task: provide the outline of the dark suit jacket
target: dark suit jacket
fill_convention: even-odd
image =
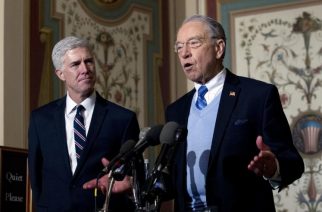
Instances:
[[[237,76],[228,71],[225,81],[222,93],[213,137],[206,181],[206,194],[208,205],[214,205],[218,207],[220,211],[228,212],[245,211],[250,212],[275,211],[271,185],[265,180],[247,169],[248,164],[259,151],[256,146],[256,137],[261,134],[265,143],[269,145],[279,162],[281,179],[281,189],[300,177],[304,170],[303,160],[292,143],[292,137],[289,126],[281,105],[278,92],[275,86],[251,79]],[[186,142],[178,145],[178,151],[173,163],[172,172],[174,187],[175,203],[176,211],[184,211],[184,203],[187,197],[186,184]],[[166,111],[166,121],[175,121],[184,126],[187,126],[188,118],[191,104],[195,89],[194,89],[169,106]]]
[[[66,103],[66,97],[50,103],[37,109],[31,113],[29,132],[29,154],[28,159],[33,198],[37,211],[94,211],[94,194],[93,190],[86,190],[82,189],[82,185],[89,180],[95,179],[104,167],[101,162],[101,158],[105,157],[110,160],[117,155],[122,144],[129,139],[138,140],[139,128],[135,113],[106,100],[97,94],[96,102],[90,126],[87,137],[87,145],[74,174],[72,176],[67,147],[64,112]],[[110,208],[114,211],[130,211],[131,203],[125,195],[112,195],[110,202]],[[97,208],[101,208],[106,198],[98,191],[97,204]]]

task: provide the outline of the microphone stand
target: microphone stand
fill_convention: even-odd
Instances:
[[[143,195],[145,200],[148,204],[149,206],[149,210],[147,211],[154,211],[158,212],[160,208],[161,199],[160,196],[163,191],[162,192],[164,186],[163,182],[160,181],[160,174],[154,173],[152,173],[152,174],[148,180],[147,182],[147,186],[145,191],[143,191]]]
[[[149,172],[150,166],[149,168],[150,164],[149,159],[144,159],[144,178],[145,182],[147,182],[149,178],[149,174],[150,176]],[[150,212],[151,211],[151,207],[149,202],[145,200],[147,199],[144,197],[143,196],[144,201],[145,209],[147,212]]]
[[[132,191],[133,197],[133,201],[136,207],[136,209],[140,208],[139,197],[139,190],[137,180],[138,182],[137,178],[137,174],[134,161],[130,162],[132,163],[132,170],[133,182]]]
[[[112,171],[110,171],[108,175],[108,180],[110,181],[108,187],[106,196],[104,204],[102,209],[98,211],[101,212],[108,212],[109,202],[113,186],[114,186],[115,179],[112,176]]]
[[[131,163],[132,168],[133,184],[132,189],[133,197],[133,201],[135,205],[136,210],[134,211],[139,212],[145,212],[147,211],[142,202],[141,191],[140,179],[139,178],[140,176],[137,171],[141,169],[137,167],[140,165],[140,164],[138,160],[134,159]]]

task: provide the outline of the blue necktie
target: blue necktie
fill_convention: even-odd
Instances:
[[[206,86],[204,85],[202,85],[198,90],[198,97],[196,103],[196,107],[200,110],[201,110],[207,106],[207,103],[205,98],[204,97],[205,93],[206,94],[208,90]]]
[[[86,132],[84,124],[84,119],[82,113],[83,109],[84,111],[85,109],[82,105],[79,105],[78,107],[77,105],[77,109],[74,121],[74,136],[76,153],[77,161],[81,160],[80,159],[81,154],[85,146],[86,142]]]

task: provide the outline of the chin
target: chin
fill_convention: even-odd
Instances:
[[[201,81],[201,78],[194,76],[187,76],[187,77],[190,81],[197,82]]]
[[[87,94],[85,95],[90,95],[94,90],[94,88],[92,87],[87,87],[89,88],[84,88],[82,89],[82,93]]]

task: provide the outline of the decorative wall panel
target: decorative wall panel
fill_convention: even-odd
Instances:
[[[136,112],[141,125],[146,123],[146,104],[147,94],[146,89],[147,75],[146,56],[147,42],[151,39],[152,23],[152,14],[151,10],[142,6],[134,5],[130,6],[126,14],[113,21],[102,18],[91,12],[82,1],[74,0],[56,0],[53,8],[53,16],[59,19],[62,36],[73,35],[79,36],[88,39],[91,44],[94,51],[96,64],[97,78],[96,88],[103,97],[128,108]],[[102,5],[104,8],[111,5]]]
[[[304,159],[305,165],[305,172],[302,177],[280,193],[274,192],[277,211],[308,211],[312,212],[321,211],[322,207],[322,186],[321,182],[322,168],[321,154],[322,140],[321,130],[322,126],[322,110],[321,106],[322,96],[322,1],[305,1],[237,11],[231,13],[231,24],[232,68],[237,74],[265,81],[274,84],[278,87],[281,101],[292,131],[294,143]]]

